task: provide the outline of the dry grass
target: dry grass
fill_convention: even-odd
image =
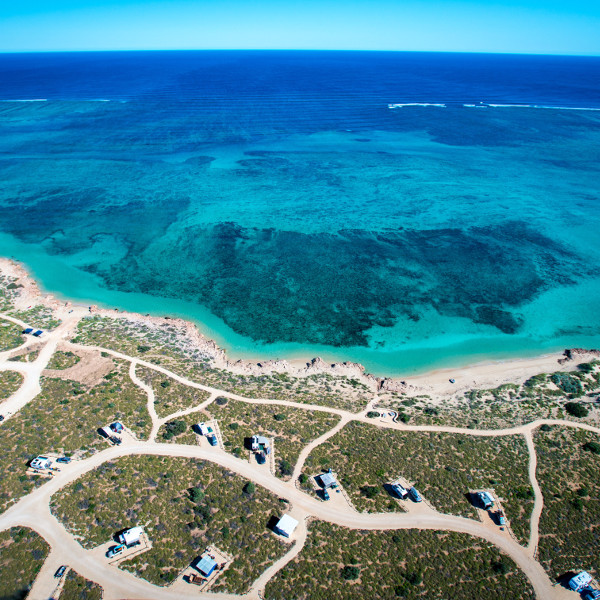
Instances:
[[[220,578],[214,590],[243,593],[265,568],[285,552],[285,545],[267,530],[269,517],[279,512],[279,503],[276,497],[258,486],[252,495],[242,492],[247,480],[215,465],[198,460],[148,456],[131,456],[105,464],[59,492],[52,499],[52,511],[68,528],[71,533],[79,536],[84,547],[89,548],[107,541],[120,529],[138,524],[143,525],[153,543],[153,549],[121,564],[121,568],[129,570],[157,585],[166,585],[211,543],[235,556],[233,563]],[[191,488],[199,488],[202,496],[194,502],[191,498]]]
[[[547,426],[542,430],[538,430],[534,438],[537,456],[537,476],[544,498],[544,507],[540,522],[539,559],[548,572],[556,578],[568,571],[588,570],[596,576],[600,576],[600,455],[586,449],[591,441],[600,444],[600,436],[593,433],[560,426]]]
[[[473,518],[477,514],[466,495],[470,489],[493,488],[500,497],[513,531],[520,541],[527,541],[529,533],[529,519],[533,504],[533,496],[528,477],[528,453],[523,436],[507,436],[483,438],[460,434],[419,432],[403,432],[381,429],[376,426],[353,422],[347,425],[337,434],[313,450],[306,463],[306,472],[329,468],[336,472],[358,510],[371,512],[396,511],[400,508],[383,486],[400,475],[414,483],[423,496],[439,511]],[[371,488],[375,488],[373,497],[368,497],[366,493]]]
[[[391,532],[370,532],[362,530],[350,530],[322,522],[311,524],[309,538],[301,553],[283,569],[267,584],[264,597],[268,600],[288,600],[294,598],[304,598],[314,600],[359,600],[368,599],[395,600],[399,598],[414,599],[462,600],[533,599],[535,594],[525,576],[507,556],[503,555],[492,545],[464,534],[449,532],[406,530]],[[346,580],[342,574],[345,567],[358,569],[358,579]]]
[[[49,546],[43,538],[30,529],[22,527],[14,527],[9,530],[0,532],[0,599],[5,600],[22,600],[28,593],[49,552]]]

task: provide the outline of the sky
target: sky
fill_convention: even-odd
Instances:
[[[600,55],[600,0],[481,0],[477,2],[439,0],[108,0],[2,0],[0,4],[0,52],[110,50],[198,49],[328,49],[487,52]]]

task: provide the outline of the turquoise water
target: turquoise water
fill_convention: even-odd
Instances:
[[[262,56],[260,74],[244,75],[258,59],[214,53],[216,57],[188,57],[185,67],[152,73],[145,54],[137,65],[135,89],[96,89],[98,81],[57,74],[58,56],[39,71],[61,89],[38,89],[21,62],[9,72],[20,75],[5,99],[48,98],[45,102],[0,102],[0,254],[21,260],[48,291],[77,301],[159,315],[168,314],[193,319],[235,358],[323,358],[358,361],[376,374],[401,374],[492,359],[534,355],[566,347],[600,345],[599,206],[600,111],[520,107],[464,107],[470,102],[543,104],[598,109],[581,73],[571,66],[559,97],[552,97],[552,87],[524,83],[532,66],[522,62],[522,80],[481,82],[479,63],[461,63],[460,54],[439,75],[431,61],[430,79],[400,58],[343,55],[345,59],[296,55]],[[413,106],[389,110],[388,102],[446,101],[445,108]],[[597,63],[577,66],[600,73]]]

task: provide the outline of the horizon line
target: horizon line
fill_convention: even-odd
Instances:
[[[565,53],[508,51],[503,52],[476,50],[415,50],[393,49],[350,49],[344,48],[338,49],[324,48],[163,48],[143,49],[139,48],[119,49],[110,49],[96,49],[20,50],[0,50],[0,54],[4,55],[13,54],[77,54],[108,53],[179,52],[350,52],[434,54],[469,54],[492,55],[529,56],[547,56],[566,57],[599,58],[600,54]]]

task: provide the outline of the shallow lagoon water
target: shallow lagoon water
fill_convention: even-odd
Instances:
[[[48,291],[83,302],[155,314],[171,314],[193,319],[236,358],[299,357],[358,361],[377,374],[402,374],[477,361],[538,354],[566,346],[600,346],[599,205],[600,112],[509,107],[466,108],[468,102],[530,103],[598,108],[600,60],[539,57],[453,57],[341,53],[205,53],[116,55],[42,58],[24,68],[25,57],[1,57],[6,98],[47,98],[46,102],[0,102],[0,253],[23,261]],[[446,108],[413,106],[389,110],[388,102],[446,101]],[[495,78],[481,80],[486,67],[496,67]],[[103,69],[106,61],[120,65],[120,71]],[[557,77],[554,87],[547,82],[549,72]]]

